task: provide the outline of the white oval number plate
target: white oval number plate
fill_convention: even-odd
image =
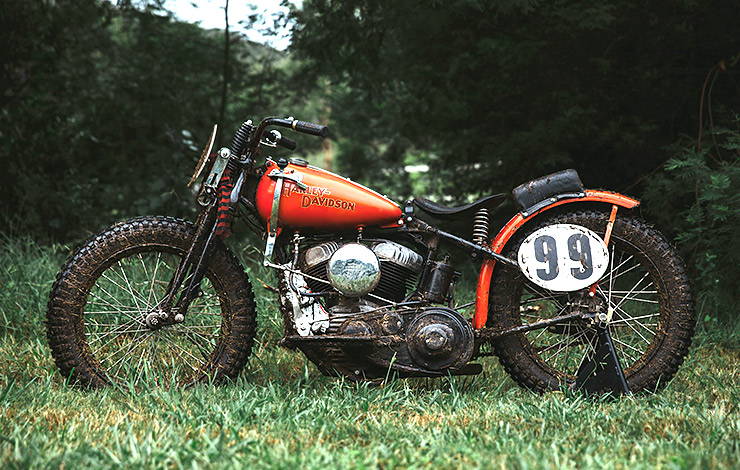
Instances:
[[[521,245],[518,252],[518,263],[525,276],[535,284],[552,291],[575,291],[588,287],[600,279],[608,269],[609,257],[608,250],[603,240],[594,232],[584,227],[570,224],[554,224],[539,229],[528,236]]]

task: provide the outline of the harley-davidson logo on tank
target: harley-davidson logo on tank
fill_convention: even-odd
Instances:
[[[286,186],[286,191],[285,196],[298,195],[301,199],[301,207],[307,207],[313,205],[321,206],[336,207],[354,212],[356,205],[354,202],[337,199],[331,196],[331,191],[327,188],[309,186],[305,189],[300,188],[289,181]]]
[[[289,180],[285,180],[281,195],[278,219],[279,226],[296,228],[307,227],[315,227],[319,219],[324,227],[334,229],[350,229],[360,226],[382,226],[396,224],[402,214],[399,206],[387,198],[361,185],[327,171],[318,168],[289,164],[284,171],[297,177],[306,187],[302,188]],[[266,171],[259,183],[256,194],[256,205],[261,218],[268,221],[271,213],[276,180],[267,175],[277,166],[271,160],[267,166]]]

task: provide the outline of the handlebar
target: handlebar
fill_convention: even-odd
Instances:
[[[324,138],[329,135],[329,128],[323,125],[304,121],[300,121],[292,118],[285,118],[269,117],[262,120],[252,135],[249,145],[249,153],[254,154],[258,147],[264,133],[268,126],[276,126],[288,128],[300,132]],[[296,143],[289,139],[282,137],[276,144],[292,150],[296,149]]]
[[[318,136],[324,138],[328,136],[329,132],[329,128],[326,126],[309,122],[304,121],[300,121],[294,120],[291,127],[296,131],[306,133],[312,135]]]

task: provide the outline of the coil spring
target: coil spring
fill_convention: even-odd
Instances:
[[[481,208],[476,213],[473,219],[472,241],[480,245],[484,245],[487,244],[489,233],[489,227],[490,223],[489,218],[489,210],[485,208]]]
[[[244,121],[241,125],[235,134],[230,145],[230,149],[233,156],[240,157],[245,148],[247,142],[249,138],[254,129],[251,121]]]

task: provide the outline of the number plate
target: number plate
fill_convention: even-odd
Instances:
[[[584,227],[570,224],[554,224],[542,228],[529,235],[520,246],[518,253],[518,263],[525,276],[537,285],[553,291],[575,291],[588,287],[600,279],[608,269],[609,257],[608,250],[603,240],[594,232]]]

